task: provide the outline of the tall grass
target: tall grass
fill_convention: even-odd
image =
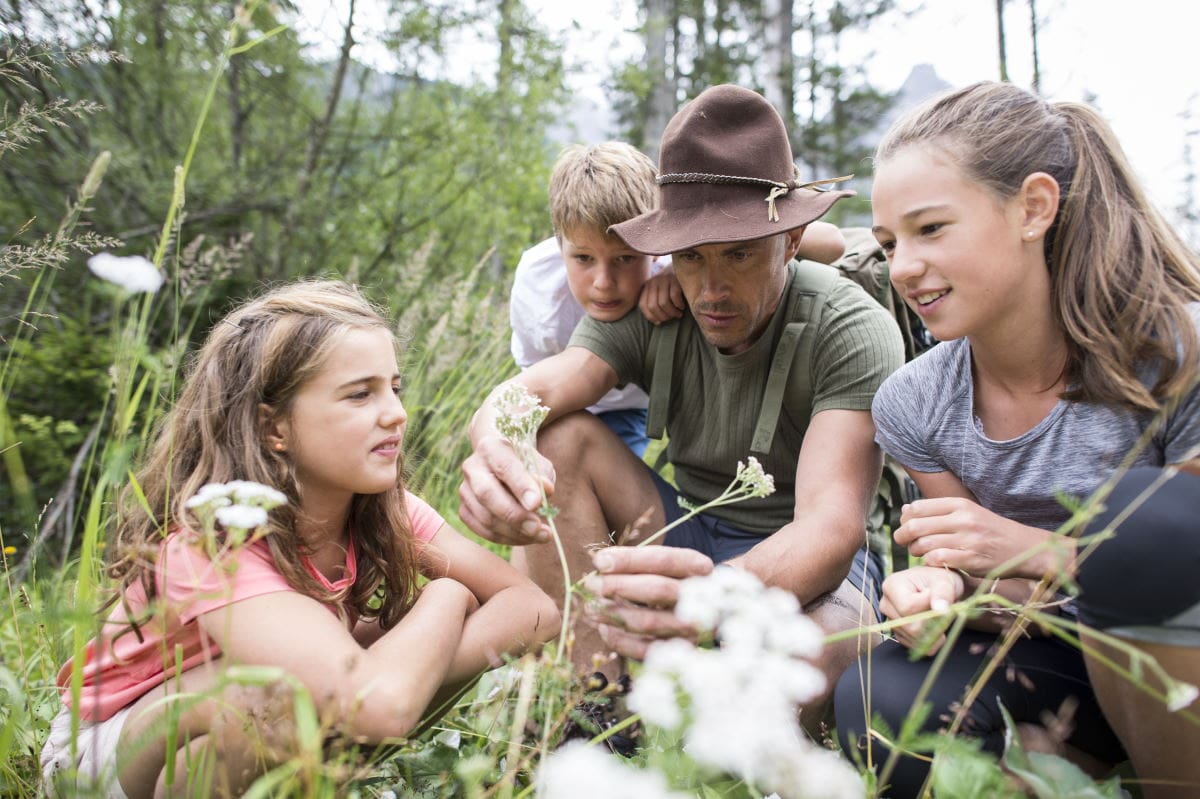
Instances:
[[[105,588],[102,565],[114,494],[129,481],[130,467],[148,443],[151,427],[178,388],[183,349],[199,318],[182,318],[180,254],[169,245],[180,240],[179,211],[185,202],[188,171],[206,119],[198,118],[186,157],[172,177],[174,190],[153,260],[170,275],[166,291],[134,298],[113,292],[112,335],[115,355],[99,441],[82,465],[79,496],[60,499],[79,503],[79,544],[72,559],[60,568],[43,568],[38,557],[48,538],[34,533],[38,517],[26,482],[20,442],[13,440],[5,407],[12,388],[16,349],[10,345],[0,370],[0,455],[30,525],[25,538],[0,529],[4,579],[0,591],[0,796],[35,797],[40,781],[37,760],[51,720],[61,706],[55,680],[61,663],[80,656],[98,630],[97,603]],[[550,657],[532,653],[483,678],[440,714],[435,713],[414,739],[370,750],[327,738],[310,700],[299,690],[294,704],[300,744],[296,755],[264,774],[248,796],[379,796],[385,793],[479,797],[524,797],[533,793],[532,777],[541,759],[561,740],[573,707],[586,697],[601,702],[613,689],[591,690]],[[379,296],[396,312],[404,340],[404,401],[410,415],[406,454],[411,486],[452,522],[457,518],[459,466],[468,453],[467,424],[492,387],[515,371],[508,353],[506,287],[487,283],[488,252],[459,277],[432,284],[419,277],[427,272],[420,251],[412,256],[402,273],[412,277]],[[75,227],[99,187],[108,159],[100,158],[69,205],[57,237],[25,253],[11,270],[0,269],[0,282],[24,269],[27,294],[17,336],[32,338],[59,266],[70,253],[113,245],[97,235],[75,236]],[[1037,604],[1007,605],[1015,620],[1009,640],[1028,624],[1038,624],[1079,646],[1078,631]],[[955,635],[983,607],[1007,602],[983,592],[955,605],[948,615],[924,614],[938,626],[929,633]],[[1133,665],[1125,675],[1146,688],[1153,701],[1165,701],[1176,686],[1150,661],[1129,652]],[[754,788],[734,779],[683,773],[673,775],[678,785],[706,783],[705,796],[757,796]],[[996,761],[918,737],[907,725],[892,738],[899,748],[938,748],[999,773]],[[233,668],[226,679],[251,686],[288,678],[274,669]],[[156,350],[149,335],[152,320],[169,313],[174,337]],[[230,27],[221,64],[248,47],[237,22]],[[650,737],[641,758],[663,755],[678,739]],[[208,765],[174,763],[201,782],[208,778]],[[1095,506],[1078,507],[1073,523],[1077,528]],[[218,67],[206,92],[209,103],[222,73]],[[70,691],[78,697],[80,676],[76,675]],[[595,743],[621,729],[596,734]],[[880,631],[913,619],[877,626]]]

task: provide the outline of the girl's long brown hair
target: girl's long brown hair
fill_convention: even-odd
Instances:
[[[1186,304],[1200,299],[1200,261],[1150,203],[1107,122],[1088,105],[1068,102],[1050,103],[1012,84],[983,82],[941,95],[893,125],[878,148],[877,160],[884,161],[909,145],[929,146],[947,154],[971,177],[1004,201],[1014,197],[1029,174],[1045,171],[1060,184],[1061,199],[1057,217],[1046,238],[1046,255],[1051,275],[1055,314],[1068,342],[1066,399],[1154,410],[1188,389],[1197,378],[1198,345],[1196,329]],[[1146,387],[1137,369],[1148,361],[1160,366],[1153,386]]]
[[[287,416],[298,390],[324,366],[331,350],[346,331],[365,328],[389,329],[384,317],[352,287],[337,281],[308,281],[283,286],[237,308],[214,326],[191,363],[179,399],[160,425],[149,458],[136,478],[154,515],[147,514],[130,488],[123,493],[109,574],[124,588],[141,579],[149,597],[155,596],[154,563],[164,535],[177,529],[198,529],[184,503],[204,484],[241,479],[273,486],[287,495],[288,503],[270,512],[268,542],[275,565],[294,589],[324,602],[345,601],[348,609],[361,618],[378,618],[385,630],[395,624],[411,606],[416,592],[417,564],[416,548],[404,504],[402,468],[394,486],[380,494],[354,495],[347,524],[357,547],[357,579],[346,596],[333,596],[305,568],[300,556],[309,554],[296,526],[302,491],[286,454],[268,448],[261,425],[260,405],[266,404],[276,416]]]

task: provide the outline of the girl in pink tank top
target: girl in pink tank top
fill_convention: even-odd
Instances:
[[[371,743],[405,737],[432,706],[505,656],[540,646],[559,630],[555,602],[498,556],[460,536],[432,508],[403,488],[402,445],[408,416],[401,402],[395,339],[385,318],[351,286],[335,281],[293,283],[240,306],[212,328],[138,478],[150,515],[128,489],[122,499],[108,572],[116,587],[94,641],[58,675],[64,703],[41,758],[48,792],[65,796],[98,788],[103,796],[140,797],[180,788],[202,765],[216,795],[240,795],[259,774],[297,754],[292,709],[298,689],[309,694],[328,733]],[[278,679],[253,686],[238,678],[238,666],[276,667]]]

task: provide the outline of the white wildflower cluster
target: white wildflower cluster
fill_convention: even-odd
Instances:
[[[748,490],[751,497],[765,497],[775,492],[774,478],[765,472],[758,460],[753,456],[749,456],[747,462],[738,461],[736,475],[736,483]]]
[[[267,524],[269,510],[287,503],[286,495],[274,488],[251,481],[234,480],[228,483],[212,483],[202,486],[195,495],[185,502],[185,507],[194,513],[203,526],[210,529],[215,521],[232,535],[234,543],[243,543],[248,532],[257,530]]]
[[[535,449],[537,432],[548,413],[548,409],[540,403],[540,399],[529,392],[523,384],[513,382],[508,384],[493,400],[493,405],[497,413],[496,426],[499,433],[519,450],[523,448]]]
[[[798,724],[798,709],[824,689],[823,673],[801,658],[817,656],[822,646],[822,633],[815,623],[801,614],[795,597],[781,589],[764,587],[752,574],[733,568],[719,568],[708,576],[684,581],[675,615],[702,630],[714,633],[722,643],[719,649],[699,649],[681,638],[653,644],[627,702],[648,724],[683,732],[684,749],[691,758],[704,767],[741,778],[762,792],[775,792],[785,799],[863,796],[863,785],[857,773],[841,757],[810,742]]]
[[[89,270],[102,279],[115,284],[132,293],[154,293],[160,288],[164,280],[163,276],[151,261],[141,256],[116,256],[109,253],[99,253],[89,258],[87,263]]]
[[[686,799],[687,794],[671,791],[664,777],[656,771],[640,770],[623,764],[602,748],[588,746],[581,742],[571,742],[547,757],[538,771],[536,796],[540,799]]]

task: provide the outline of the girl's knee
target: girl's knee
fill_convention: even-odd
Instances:
[[[1200,478],[1180,473],[1164,481],[1161,469],[1141,468],[1132,470],[1117,483],[1108,499],[1106,509],[1089,525],[1088,534],[1111,528],[1112,536],[1085,550],[1078,569],[1080,619],[1091,626],[1103,629],[1118,627],[1152,627],[1196,607],[1200,600],[1200,586],[1194,578],[1200,563],[1200,546],[1193,532],[1200,512]]]

